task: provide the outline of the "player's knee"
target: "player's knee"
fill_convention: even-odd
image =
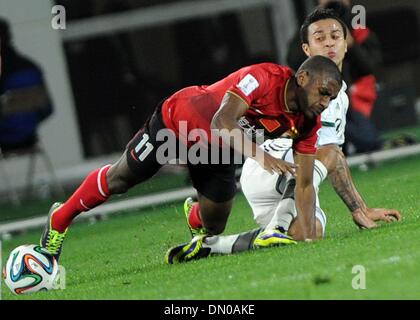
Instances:
[[[122,194],[127,192],[129,188],[127,183],[123,179],[115,178],[117,177],[112,177],[108,179],[108,186],[110,194]]]
[[[213,235],[217,235],[223,233],[232,207],[232,200],[227,201],[223,203],[217,203],[201,196],[200,197],[200,213],[203,224],[209,234]]]
[[[320,219],[317,216],[316,220],[315,233],[316,231],[315,238],[318,240],[322,240],[324,237],[324,233],[325,227]],[[294,220],[287,231],[288,235],[294,238],[298,236],[298,230],[297,232],[298,225],[297,225]]]
[[[129,178],[128,178],[119,171],[117,167],[112,166],[110,170],[107,173],[106,179],[107,178],[108,187],[110,194],[122,194],[127,192],[133,185]]]

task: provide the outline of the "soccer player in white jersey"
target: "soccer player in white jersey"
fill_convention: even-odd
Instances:
[[[165,262],[170,264],[198,259],[213,254],[228,254],[256,248],[290,244],[297,243],[293,238],[294,228],[298,222],[294,198],[294,189],[295,179],[289,174],[280,175],[276,174],[272,175],[262,168],[258,163],[251,159],[247,159],[243,167],[241,179],[242,189],[252,209],[255,220],[260,228],[240,234],[225,236],[206,237],[205,230],[194,229],[189,225],[191,233],[194,237],[191,242],[171,248],[165,256]],[[317,151],[314,169],[314,186],[317,194],[321,183],[328,175],[336,192],[341,198],[351,212],[354,223],[361,228],[373,228],[377,226],[375,222],[381,220],[389,222],[400,219],[400,214],[397,210],[389,209],[369,208],[364,201],[353,184],[350,172],[345,158],[340,146],[344,143],[344,135],[347,111],[349,102],[346,92],[347,86],[344,84],[336,99],[332,100],[327,109],[321,114],[322,128],[318,131]],[[302,49],[307,56],[322,55],[328,57],[334,61],[341,70],[347,47],[347,30],[343,22],[331,10],[317,9],[307,17],[301,28]],[[283,137],[278,139],[266,141],[261,147],[273,156],[293,163],[293,154],[291,150],[291,140]],[[316,222],[317,238],[321,239],[325,235],[326,217],[320,206],[318,197],[316,197]],[[187,218],[194,205],[190,197],[185,203],[184,208]]]

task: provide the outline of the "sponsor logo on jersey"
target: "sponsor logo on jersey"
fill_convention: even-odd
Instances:
[[[262,144],[265,140],[264,135],[264,130],[262,129],[257,129],[255,125],[251,124],[251,122],[244,116],[243,115],[237,122],[239,126],[243,131],[250,139],[258,144]]]

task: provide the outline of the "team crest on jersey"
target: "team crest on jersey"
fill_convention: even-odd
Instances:
[[[259,87],[259,83],[258,82],[251,74],[247,74],[239,83],[237,86],[246,96],[248,96]]]

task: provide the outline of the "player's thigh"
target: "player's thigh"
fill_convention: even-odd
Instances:
[[[254,220],[261,227],[265,227],[269,224],[273,217],[280,200],[280,198],[268,198],[266,197],[262,198],[260,197],[254,198],[246,198],[251,208]]]
[[[276,189],[276,185],[278,180],[278,174],[271,174],[263,168],[261,167],[259,163],[252,159],[248,158],[243,165],[240,179],[241,187],[243,192],[246,197],[257,197],[260,195],[269,194],[273,192],[277,193]]]
[[[170,160],[176,158],[176,153],[178,141],[173,134],[171,141],[161,141],[157,139],[159,133],[165,130],[168,134],[169,130],[164,125],[160,111],[160,109],[158,109],[144,126],[133,138],[128,144],[126,150],[126,165],[133,174],[135,182],[139,183],[144,181],[155,175],[158,170]],[[169,148],[167,157],[163,158],[162,148]]]
[[[248,158],[243,166],[240,180],[242,191],[246,198],[252,210],[254,216],[254,220],[262,227],[264,227],[269,223],[273,216],[277,206],[282,197],[284,187],[283,185],[286,181],[283,177],[277,174],[272,175],[265,170],[255,161]]]
[[[194,187],[199,193],[208,199],[216,203],[223,203],[233,199],[237,191],[236,180],[236,170],[237,166],[233,164],[198,164],[196,165],[188,164],[189,173]]]

